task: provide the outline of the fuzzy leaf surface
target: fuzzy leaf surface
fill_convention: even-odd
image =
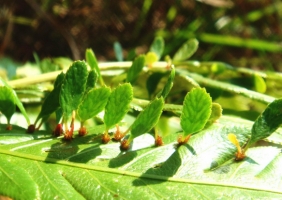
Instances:
[[[203,129],[207,122],[211,114],[212,102],[210,95],[208,94],[204,88],[194,88],[186,95],[184,100],[182,113],[181,116],[181,127],[183,128],[184,132],[184,136],[195,133]]]
[[[64,116],[69,117],[74,109],[75,110],[76,110],[82,98],[86,88],[86,85],[88,74],[86,63],[83,61],[75,61],[71,66],[66,73],[65,78],[62,84],[60,95],[60,104],[62,108],[64,115]]]
[[[191,137],[188,144],[175,149],[175,135],[165,137],[166,145],[159,147],[153,147],[155,138],[148,134],[134,138],[132,149],[127,152],[121,152],[118,143],[111,142],[106,145],[102,145],[98,136],[105,130],[105,126],[95,126],[86,137],[78,137],[67,143],[59,138],[53,138],[45,132],[38,132],[32,135],[28,135],[30,139],[24,141],[19,138],[27,136],[22,128],[13,131],[15,140],[11,140],[0,146],[1,162],[2,171],[10,173],[12,168],[15,174],[11,180],[15,183],[19,183],[20,191],[25,191],[26,187],[31,187],[32,192],[25,192],[26,198],[18,190],[13,191],[7,187],[1,187],[1,193],[14,199],[57,199],[138,199],[142,194],[142,199],[163,199],[167,198],[174,199],[244,199],[248,197],[258,199],[262,197],[269,199],[282,199],[281,171],[282,157],[278,148],[274,147],[257,147],[251,148],[246,152],[247,158],[240,162],[234,162],[235,146],[227,140],[227,136],[230,132],[234,133],[242,146],[249,139],[252,122],[238,118],[222,116],[217,123]],[[12,133],[0,129],[0,142]],[[7,180],[6,174],[0,173],[1,180]],[[177,124],[175,120],[169,120],[170,127]],[[276,132],[282,134],[280,127]]]
[[[112,127],[121,121],[129,109],[130,103],[132,101],[133,97],[133,92],[132,87],[129,83],[125,83],[120,85],[113,90],[108,100],[107,104],[105,108],[104,122],[106,126],[107,130],[108,129]]]
[[[164,105],[164,101],[162,97],[161,98],[153,100],[138,116],[136,120],[134,122],[131,127],[131,134],[130,138],[132,138],[132,139],[145,133],[149,131],[155,126],[159,119]]]
[[[86,94],[79,106],[77,111],[78,117],[80,121],[85,121],[93,117],[103,110],[105,107],[107,103],[109,97],[111,93],[110,88],[104,87],[100,88],[91,89],[87,94]]]

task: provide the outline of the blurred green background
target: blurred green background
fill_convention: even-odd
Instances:
[[[213,60],[226,62],[234,66],[275,71],[282,71],[281,53],[282,49],[281,41],[282,33],[282,2],[278,0],[265,0],[261,1],[253,0],[169,0],[117,0],[108,1],[96,0],[1,0],[0,5],[0,57],[9,57],[13,60],[22,62],[34,61],[34,51],[40,58],[53,57],[69,57],[73,59],[84,59],[85,48],[92,48],[99,60],[116,61],[113,46],[114,42],[119,42],[123,48],[124,57],[129,59],[133,52],[139,54],[147,51],[155,36],[163,36],[166,42],[164,55],[173,55],[183,42],[190,38],[196,37],[200,43],[198,50],[191,60],[209,61]]]

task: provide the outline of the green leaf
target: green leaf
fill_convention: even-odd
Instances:
[[[163,53],[165,44],[164,41],[165,40],[161,37],[156,37],[150,47],[150,50],[148,51],[153,52],[157,55],[157,61],[160,60],[161,57]]]
[[[128,112],[130,104],[133,98],[133,92],[132,87],[129,83],[125,83],[125,84],[120,85],[112,91],[112,92],[108,100],[107,104],[105,108],[104,122],[106,126],[106,129],[109,129],[115,125],[120,122],[127,112]]]
[[[216,103],[212,103],[212,111],[208,121],[205,126],[205,128],[211,125],[219,119],[222,115],[222,108],[220,104]]]
[[[161,96],[164,98],[166,98],[170,91],[173,86],[173,82],[175,77],[175,69],[173,65],[171,66],[171,70],[168,80],[165,85],[162,91]]]
[[[211,114],[212,102],[210,95],[208,94],[204,88],[193,88],[185,97],[183,105],[183,110],[181,116],[181,126],[184,131],[184,134],[187,135],[195,133],[199,131],[204,128]]]
[[[66,74],[62,73],[57,76],[57,77],[54,84],[54,88],[48,95],[44,101],[42,105],[41,110],[36,120],[36,123],[40,118],[44,118],[47,120],[48,117],[60,107],[60,103],[59,101],[61,88],[65,75]]]
[[[275,147],[263,147],[249,148],[246,159],[240,162],[234,162],[234,154],[237,150],[227,139],[227,135],[231,132],[236,134],[241,146],[249,139],[252,122],[239,118],[222,116],[217,123],[191,137],[188,144],[175,148],[175,136],[167,137],[166,145],[156,148],[152,147],[155,139],[148,133],[134,139],[132,149],[125,153],[120,152],[118,143],[111,142],[106,145],[101,145],[100,138],[96,136],[104,131],[105,126],[95,126],[89,132],[89,137],[78,137],[67,143],[58,138],[43,138],[39,140],[33,135],[35,139],[23,142],[19,139],[18,143],[0,145],[1,167],[3,162],[9,161],[11,166],[7,166],[7,172],[11,173],[10,168],[14,174],[17,168],[21,168],[24,174],[28,174],[37,187],[34,191],[39,192],[40,196],[25,198],[29,199],[102,199],[106,197],[110,199],[139,199],[142,194],[142,199],[220,199],[224,198],[243,199],[250,197],[257,199],[263,197],[269,199],[282,199],[281,171],[282,157],[279,149]],[[20,193],[15,192],[12,199],[23,199]],[[0,187],[1,194],[6,195],[4,191],[8,191],[9,187]],[[8,133],[0,132],[0,143]],[[14,181],[23,183],[19,176],[15,176]],[[23,190],[30,185],[23,184],[19,189]],[[24,133],[18,133],[19,138],[28,136]],[[276,131],[282,133],[281,128]],[[44,135],[49,133],[40,132]]]
[[[164,101],[162,97],[161,98],[157,98],[150,103],[138,116],[130,128],[131,128],[131,133],[129,141],[149,131],[155,126],[159,119],[164,105]]]
[[[40,199],[38,188],[37,184],[36,183],[31,177],[23,168],[18,165],[11,164],[10,161],[2,158],[1,160],[0,158],[0,194],[3,195],[7,196],[13,199]]]
[[[23,115],[26,120],[28,125],[30,124],[30,120],[21,101],[19,99],[15,91],[10,87],[6,81],[4,81],[0,76],[0,81],[1,85],[3,85],[7,87],[8,87],[13,90],[14,101],[15,103],[18,107],[20,111]]]
[[[261,76],[257,75],[254,75],[253,77],[254,81],[254,85],[255,91],[262,93],[265,93],[267,88],[266,84],[264,80]]]
[[[133,62],[127,73],[127,82],[133,83],[137,78],[140,73],[145,65],[145,56],[143,55],[141,55],[137,57]]]
[[[110,88],[104,87],[100,88],[91,89],[86,95],[85,95],[82,101],[79,105],[77,112],[77,113],[79,120],[83,122],[93,117],[103,110],[107,103],[109,97],[111,93]]]
[[[165,73],[160,72],[156,72],[154,73],[148,77],[147,81],[146,82],[146,86],[149,96],[150,99],[152,95],[155,92],[159,82],[160,82],[160,81],[165,75]]]
[[[88,89],[86,89],[87,91],[95,87],[98,77],[98,75],[96,71],[94,70],[90,70],[88,74],[86,88]]]
[[[172,61],[182,61],[186,60],[192,56],[196,51],[198,48],[198,40],[196,39],[191,39],[189,40],[182,45],[177,51],[173,57]]]
[[[76,110],[82,98],[86,88],[86,85],[88,74],[86,63],[83,61],[75,61],[71,66],[66,73],[64,81],[63,80],[60,96],[60,104],[62,108],[64,114],[62,114],[68,118],[72,113],[72,111]]]
[[[104,82],[102,77],[101,76],[100,69],[98,65],[98,62],[94,53],[92,49],[87,49],[85,54],[86,60],[86,61],[89,65],[92,70],[95,70],[98,75],[98,78],[101,85],[104,85]]]
[[[11,118],[15,111],[15,104],[14,95],[12,89],[8,87],[4,86],[0,86],[0,112],[2,112],[5,116],[7,119],[7,123],[10,124],[10,122]]]
[[[152,67],[152,64],[158,61],[158,57],[157,57],[156,53],[152,52],[148,52],[145,57],[145,62],[147,66],[148,64],[148,67]]]
[[[120,43],[116,41],[115,43],[114,41],[114,49],[115,55],[118,61],[123,61],[123,54],[122,47]]]
[[[249,143],[249,146],[259,140],[263,139],[271,135],[282,123],[282,99],[277,99],[270,103],[260,116],[257,118],[253,125],[252,130],[252,134]]]

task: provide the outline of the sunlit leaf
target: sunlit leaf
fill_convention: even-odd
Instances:
[[[255,91],[262,93],[265,93],[267,88],[266,84],[264,80],[261,76],[255,75],[253,76]]]
[[[203,129],[207,122],[211,114],[212,102],[210,95],[208,94],[204,88],[193,88],[186,96],[183,104],[183,108],[181,116],[181,126],[184,130],[184,134],[187,135],[195,133]]]
[[[136,120],[134,122],[131,127],[131,132],[130,139],[132,139],[145,133],[149,131],[155,126],[159,119],[164,105],[164,101],[162,97],[161,98],[153,100],[138,116]]]
[[[88,92],[85,95],[82,101],[79,105],[77,112],[79,120],[81,121],[85,121],[93,117],[103,110],[107,103],[109,97],[111,93],[109,88],[105,87],[101,87],[103,88],[98,88],[92,89]]]
[[[62,108],[64,115],[67,119],[72,113],[72,111],[76,110],[83,96],[84,92],[86,88],[86,85],[88,74],[86,63],[83,61],[77,61],[75,62],[74,62],[66,73],[64,81],[63,81],[61,90],[60,95],[60,104]]]
[[[104,122],[106,126],[107,130],[108,129],[120,122],[129,109],[130,103],[132,100],[133,96],[133,92],[132,87],[129,83],[125,83],[125,84],[120,85],[112,91],[112,92],[108,100],[107,104],[105,108]]]
[[[173,82],[175,77],[175,69],[173,65],[171,68],[171,71],[167,81],[161,93],[161,96],[164,98],[166,98],[170,91],[173,86]]]

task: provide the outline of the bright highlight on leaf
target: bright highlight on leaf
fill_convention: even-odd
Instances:
[[[153,64],[158,61],[158,57],[157,57],[156,53],[152,52],[148,52],[146,55],[146,65],[148,65],[148,67],[152,67]]]
[[[257,75],[255,75],[253,76],[255,91],[262,93],[265,93],[267,88],[266,84],[264,80],[261,76]]]
[[[181,122],[181,126],[184,132],[184,136],[186,136],[190,134],[193,134],[203,129],[205,126],[211,114],[212,102],[212,100],[210,96],[206,91],[204,88],[194,88],[185,96],[182,113],[180,118]]]

